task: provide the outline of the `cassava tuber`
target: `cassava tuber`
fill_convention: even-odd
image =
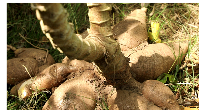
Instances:
[[[65,81],[67,76],[72,72],[77,71],[76,67],[68,66],[65,64],[61,63],[57,63],[55,64],[50,66],[44,70],[39,74],[35,76],[21,84],[21,85],[18,90],[18,94],[21,99],[26,98],[31,95],[32,92],[39,90],[52,89],[50,88],[55,87],[62,83],[64,81]]]
[[[175,65],[180,63],[184,57],[187,51],[188,47],[188,45],[184,43],[173,43],[169,44],[160,43],[156,44],[150,44],[148,45],[144,48],[134,53],[131,53],[129,57],[130,58],[130,62],[129,64],[131,68],[132,69],[130,69],[133,74],[134,78],[139,81],[142,82],[146,80],[153,79],[155,79],[163,73],[167,73],[175,67]]]
[[[116,90],[118,91],[114,91],[114,92],[111,96],[110,93],[107,100],[108,102],[109,110],[162,110],[162,109],[155,105],[154,104],[154,103],[147,100],[146,98],[139,94],[131,91],[132,90]]]
[[[20,48],[15,51],[14,52],[16,57],[20,58],[24,58],[27,57],[34,58],[37,62],[38,60],[38,67],[42,66],[43,65],[51,65],[55,63],[55,62],[52,56],[45,51],[43,50],[32,48]]]
[[[156,105],[165,110],[167,109],[170,110],[181,110],[175,96],[171,90],[161,82],[160,82],[156,80],[148,80],[144,82],[143,83],[144,87],[143,88],[142,93],[144,97],[148,100],[152,102]]]
[[[48,109],[56,110],[60,109],[65,110],[63,109],[72,110],[76,109],[79,110],[94,110],[96,105],[96,101],[95,84],[97,81],[95,83],[95,78],[92,76],[96,75],[91,70],[87,70],[86,72],[79,77],[74,78],[69,80],[67,80],[58,87],[51,96],[48,101],[44,105],[42,110],[50,110]]]
[[[55,62],[52,56],[43,50],[36,49],[32,48],[19,48],[14,51],[15,55],[18,58],[15,58],[7,60],[7,83],[13,85],[17,84],[22,81],[31,77],[33,77],[40,72],[49,66],[55,63]]]
[[[30,79],[28,78],[35,76],[38,72],[38,63],[35,59],[31,58],[15,58],[7,60],[7,84],[9,84],[13,85],[17,84],[22,81],[26,79]]]

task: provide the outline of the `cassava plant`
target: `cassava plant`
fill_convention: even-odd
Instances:
[[[94,61],[99,67],[108,81],[108,82],[112,82],[114,78],[118,79],[122,79],[127,82],[128,81],[132,81],[130,82],[134,84],[131,86],[135,86],[137,82],[133,78],[129,71],[128,59],[122,53],[120,48],[119,43],[112,39],[112,33],[110,23],[110,16],[109,12],[112,8],[111,9],[111,4],[106,4],[90,3],[86,5],[88,5],[89,9],[90,28],[88,31],[89,35],[84,39],[80,36],[79,36],[74,33],[73,24],[68,23],[67,18],[68,14],[66,10],[62,6],[61,4],[33,4],[32,7],[37,9],[36,11],[36,15],[40,23],[43,32],[47,37],[50,41],[54,48],[57,48],[60,52],[65,54],[68,58],[73,59],[75,58],[79,60],[84,60],[90,62]]]
[[[149,69],[149,67],[153,61],[153,66],[151,69],[158,69],[156,67],[163,63],[167,63],[163,67],[171,68],[170,65],[182,58],[176,57],[180,54],[186,52],[186,48],[175,44],[169,44],[174,46],[175,52],[170,52],[171,48],[165,44],[160,44],[148,45],[147,41],[146,18],[146,7],[133,12],[123,21],[116,25],[112,32],[110,21],[110,12],[112,8],[112,4],[96,3],[88,3],[89,13],[90,29],[87,30],[89,35],[85,38],[74,33],[73,24],[68,22],[68,14],[61,4],[41,3],[35,3],[30,6],[36,10],[37,19],[40,20],[41,29],[50,41],[53,47],[66,55],[69,59],[73,61],[73,59],[84,60],[88,62],[94,62],[101,71],[96,71],[92,68],[84,70],[81,77],[77,77],[73,79],[67,80],[57,88],[45,105],[43,109],[72,109],[73,105],[65,100],[63,99],[69,99],[73,100],[75,104],[79,106],[78,109],[85,109],[80,106],[85,106],[86,108],[93,109],[98,98],[96,95],[96,89],[107,94],[108,94],[106,102],[111,109],[124,109],[124,107],[133,107],[130,109],[146,110],[150,108],[157,110],[166,109],[174,109],[178,110],[180,109],[172,92],[163,84],[155,80],[148,80],[150,79],[154,79],[160,75],[164,70],[158,73],[156,70],[155,75],[151,70],[150,74],[144,73],[148,71],[141,71],[140,75],[136,68],[142,69],[138,65],[134,63],[137,60],[142,67],[143,70]],[[94,87],[93,83],[98,84],[94,81],[100,81],[104,88],[109,88],[108,85],[111,85],[116,88],[115,94],[108,97],[110,89],[107,92],[106,89],[102,91]],[[82,92],[86,96],[95,99],[95,102],[87,101],[85,102],[75,96],[66,96],[70,91],[78,94]],[[144,49],[138,50],[138,53],[133,53],[133,49],[139,45],[143,45]],[[101,72],[106,79],[106,83],[103,83],[102,78],[96,75]],[[155,63],[157,57],[162,58],[161,62]],[[145,78],[141,81],[141,76],[145,76]],[[129,102],[130,97],[125,94],[129,94],[132,98]],[[123,30],[117,29],[124,26]],[[87,82],[94,82],[89,85]],[[158,49],[154,48],[159,45]],[[97,87],[102,88],[102,85]],[[167,54],[163,51],[169,52]],[[144,83],[137,82],[139,81],[144,82]],[[150,62],[146,61],[149,59]]]

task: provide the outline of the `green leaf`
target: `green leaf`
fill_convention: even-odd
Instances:
[[[166,81],[173,82],[175,81],[175,79],[174,75],[169,74],[165,73],[161,74],[157,79],[159,81],[163,83],[164,83],[168,82]]]

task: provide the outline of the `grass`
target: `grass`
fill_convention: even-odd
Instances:
[[[7,109],[10,110],[18,110],[16,109],[25,110],[41,110],[44,104],[48,99],[50,97],[50,93],[48,91],[46,92],[42,91],[44,92],[36,92],[38,93],[33,95],[29,98],[24,100],[20,100],[19,98],[15,96],[10,96],[12,95],[8,94],[7,103]]]
[[[80,3],[70,3],[68,4],[63,4],[64,8],[66,8],[69,14],[69,22],[73,23],[74,25],[75,33],[79,34],[80,33],[81,33],[88,28],[89,28],[89,21],[88,12],[88,8],[86,4]]]
[[[195,92],[200,91],[195,89],[198,84],[198,80],[199,74],[196,70],[198,70],[198,64],[194,64],[196,59],[193,57],[193,53],[199,56],[199,19],[197,19],[199,16],[199,4],[186,4],[182,3],[176,4],[171,4],[150,4],[147,8],[147,27],[150,32],[150,22],[157,20],[160,24],[160,37],[163,42],[188,42],[189,46],[188,51],[185,58],[181,64],[176,65],[176,68],[171,72],[163,74],[157,79],[169,86],[174,93],[183,99],[190,98],[196,98]],[[30,4],[7,4],[7,44],[19,48],[23,47],[26,48],[33,48],[32,44],[38,47],[48,49],[50,54],[52,55],[56,62],[61,62],[65,55],[58,53],[60,52],[52,48],[50,42],[46,42],[42,40],[44,35],[41,30],[38,19],[36,19],[35,12],[30,9]],[[88,10],[86,4],[73,3],[71,4],[62,4],[68,10],[69,14],[69,21],[74,23],[75,33],[81,33],[89,27]],[[26,100],[20,100],[16,97],[12,97],[8,92],[7,105],[7,109],[15,110],[18,109],[41,109],[44,104],[51,94],[49,93],[39,92]],[[128,4],[118,3],[113,5],[112,18],[112,24],[115,25],[130,13],[134,9],[140,8],[140,4]],[[7,53],[7,59],[10,59],[14,57],[14,53],[11,49]],[[22,37],[20,37],[19,33],[25,37],[31,44],[27,43]],[[12,86],[8,85],[7,92],[11,89]],[[154,6],[155,8],[154,12],[150,17],[150,12],[151,14]],[[109,107],[104,107],[107,109]]]

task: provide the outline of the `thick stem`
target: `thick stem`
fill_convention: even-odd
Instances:
[[[88,8],[89,6],[89,11],[88,15],[90,20],[90,27],[89,34],[92,35],[97,35],[101,34],[103,36],[108,37],[112,37],[113,34],[111,29],[110,12],[112,9],[112,5],[108,3],[104,4],[106,3],[87,3]]]
[[[56,4],[58,3],[52,4],[46,4],[40,3],[42,4],[36,3],[38,4],[34,4],[31,6],[36,8],[36,15],[38,19],[39,21],[40,19],[40,24],[43,32],[47,37],[50,41],[54,48],[56,48],[61,52],[62,52],[67,55],[70,59],[78,59],[85,60],[90,62],[96,60],[97,60],[103,57],[105,52],[105,48],[102,44],[100,40],[100,39],[91,36],[88,38],[84,39],[83,40],[81,36],[78,36],[74,33],[73,24],[68,23],[67,19],[68,15],[67,11],[63,8],[61,4]]]

